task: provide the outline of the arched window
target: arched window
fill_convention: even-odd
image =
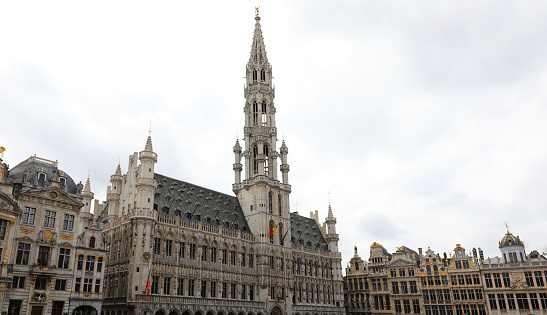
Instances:
[[[252,74],[253,82],[256,82],[257,80],[257,71],[256,69],[252,71]]]
[[[253,173],[254,175],[258,173],[258,163],[257,159],[258,153],[258,147],[255,145],[253,149]]]
[[[426,267],[427,274],[430,275],[431,275],[431,267],[432,266],[428,265]]]
[[[91,248],[95,248],[95,241],[96,241],[95,237],[92,236],[89,240],[89,247]]]
[[[64,177],[59,177],[59,182],[61,187],[64,187],[66,184],[66,178]]]
[[[281,194],[278,194],[278,212],[281,217],[282,214],[282,205]]]
[[[262,69],[261,72],[261,81],[264,82],[265,82],[266,77],[265,70]]]
[[[433,267],[434,274],[437,275],[439,274],[438,267],[439,266],[435,265]]]
[[[267,126],[267,107],[265,102],[263,100],[261,108],[261,122],[262,126]]]
[[[270,174],[268,173],[269,169],[269,150],[267,146],[265,144],[263,148],[264,162],[264,174],[266,175]],[[273,208],[271,208],[271,211],[273,211]]]
[[[270,191],[268,195],[268,209],[269,213],[273,214],[273,201],[272,192]]]
[[[38,181],[41,181],[42,182],[46,180],[46,174],[42,172],[41,171],[38,175]]]
[[[257,102],[253,102],[253,125],[258,125],[258,121],[259,115],[258,110],[258,106]]]

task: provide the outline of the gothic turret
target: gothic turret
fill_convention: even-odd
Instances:
[[[328,244],[330,252],[338,252],[338,246],[339,236],[336,232],[336,226],[337,221],[335,217],[333,215],[332,209],[330,203],[329,204],[328,212],[328,216],[326,219],[327,231],[326,240]]]
[[[157,184],[154,178],[154,167],[157,160],[157,155],[154,151],[153,153],[151,136],[149,134],[144,150],[139,153],[140,164],[138,167],[138,174],[136,180],[136,191],[135,210],[144,214],[150,212],[153,208],[154,201],[153,199]]]
[[[92,191],[91,193],[90,182],[90,174],[88,174],[88,177],[82,193],[83,201],[84,206],[83,206],[81,211],[86,213],[90,213],[91,211],[91,201],[94,197],[94,195]]]
[[[120,216],[120,197],[122,185],[122,177],[120,164],[119,163],[113,176],[112,174],[110,178],[111,186],[107,186],[107,201],[109,209],[108,212],[108,216],[110,219]]]

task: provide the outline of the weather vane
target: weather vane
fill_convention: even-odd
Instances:
[[[509,223],[505,222],[504,223],[506,227],[508,233],[509,231],[509,229],[508,224]]]

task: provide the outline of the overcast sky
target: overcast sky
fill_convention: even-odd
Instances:
[[[490,258],[499,254],[497,247],[508,221],[511,231],[525,242],[527,250],[547,251],[547,34],[547,1],[316,1],[242,1],[4,1],[0,6],[0,145],[7,147],[3,160],[13,167],[32,154],[59,161],[59,166],[77,181],[84,181],[91,166],[91,184],[96,197],[104,201],[109,178],[120,159],[125,173],[129,155],[144,148],[151,119],[154,150],[160,156],[155,172],[231,194],[234,141],[243,131],[243,80],[251,46],[254,24],[254,6],[260,6],[262,28],[276,88],[277,128],[289,148],[291,210],[307,215],[314,209],[325,219],[330,199],[336,217],[344,268],[357,244],[361,257],[368,258],[370,244],[376,240],[393,253],[398,245],[451,252],[457,243],[466,248],[481,247]]]

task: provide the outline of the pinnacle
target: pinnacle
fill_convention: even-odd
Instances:
[[[90,176],[89,174],[85,185],[83,191],[86,192],[91,192],[90,187]]]
[[[120,175],[121,177],[121,168],[119,163],[116,169],[115,174],[116,175]]]
[[[328,217],[330,218],[334,217],[333,214],[332,209],[329,201],[328,213]]]
[[[150,134],[147,139],[147,140],[144,151],[146,151],[153,152],[152,145],[152,140]]]

